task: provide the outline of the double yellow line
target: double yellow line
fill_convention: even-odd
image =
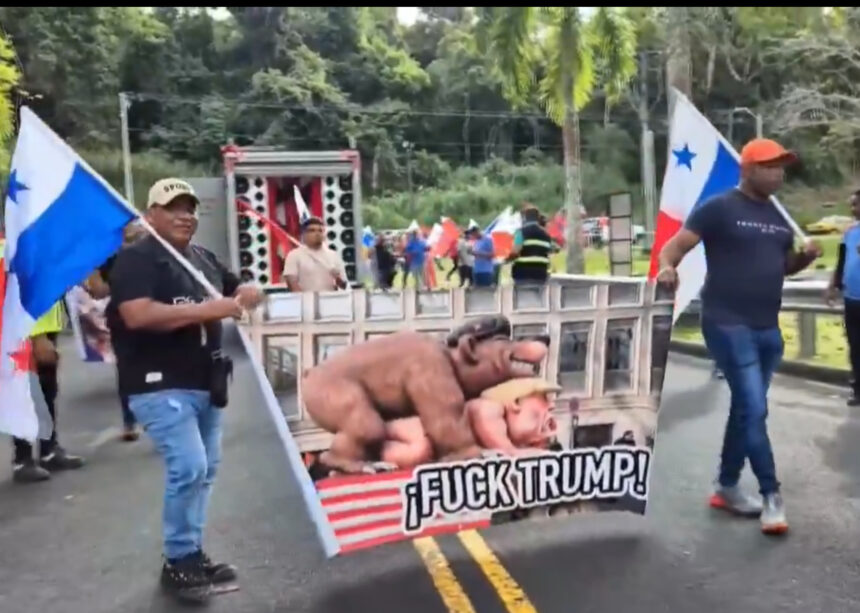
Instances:
[[[536,613],[536,610],[525,593],[504,567],[482,537],[474,529],[458,533],[459,540],[471,555],[495,590],[497,594],[509,613]],[[449,613],[475,613],[474,606],[457,578],[435,539],[428,537],[414,540],[413,544],[421,557]]]

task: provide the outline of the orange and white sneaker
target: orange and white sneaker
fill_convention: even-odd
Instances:
[[[780,492],[764,495],[763,504],[763,508],[760,519],[762,533],[770,535],[780,535],[785,534],[788,530],[788,523],[786,517],[785,508]]]
[[[753,518],[759,517],[762,512],[763,507],[761,502],[758,498],[744,494],[738,486],[726,487],[719,485],[712,495],[709,501],[710,506],[714,508],[724,510],[739,516]]]

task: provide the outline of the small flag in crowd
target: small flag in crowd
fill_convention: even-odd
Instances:
[[[294,196],[299,222],[301,225],[308,220],[311,216],[308,206],[304,200],[300,191],[296,185],[293,186],[294,192]]]
[[[81,282],[122,245],[124,227],[137,216],[124,200],[63,141],[27,107],[22,107],[20,128],[12,160],[5,204],[6,240],[3,271],[5,276],[2,315],[0,322],[0,432],[34,441],[38,434],[38,420],[30,394],[29,378],[20,358],[28,351],[28,339],[37,319],[51,308],[72,287]]]

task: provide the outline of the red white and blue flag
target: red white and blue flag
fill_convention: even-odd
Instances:
[[[731,145],[688,99],[676,91],[676,102],[670,129],[670,151],[663,182],[649,273],[649,278],[654,279],[659,272],[658,255],[663,247],[682,227],[693,210],[712,197],[738,185],[740,177],[740,157]],[[678,269],[680,284],[676,294],[674,314],[675,321],[698,295],[705,281],[706,269],[704,247],[700,242],[683,260]]]
[[[124,226],[137,216],[130,206],[64,142],[27,107],[22,107],[20,129],[12,158],[5,203],[5,241],[2,264],[0,331],[0,432],[34,441],[39,435],[39,420],[30,390],[29,338],[37,320],[51,308],[72,287],[81,282],[122,245]]]

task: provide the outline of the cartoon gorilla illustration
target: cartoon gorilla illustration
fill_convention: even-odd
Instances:
[[[510,322],[504,317],[489,317],[464,325],[453,331],[443,344],[429,334],[407,331],[395,333],[346,348],[303,374],[302,389],[305,408],[316,424],[334,435],[330,449],[320,455],[320,463],[333,470],[344,473],[376,472],[396,468],[381,461],[382,447],[387,438],[386,422],[416,415],[433,449],[433,456],[441,461],[453,461],[481,457],[484,453],[473,432],[465,406],[467,401],[479,397],[482,392],[510,379],[535,376],[547,353],[548,338],[512,341]]]

